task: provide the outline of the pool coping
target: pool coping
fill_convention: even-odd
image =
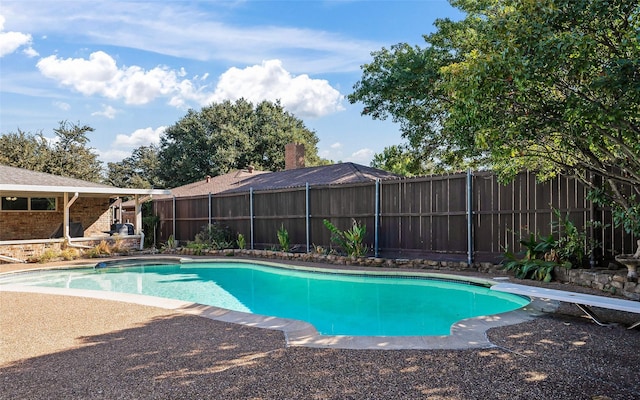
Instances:
[[[239,312],[212,306],[179,300],[144,295],[79,289],[26,286],[15,284],[0,285],[0,291],[23,292],[53,295],[64,295],[130,303],[161,308],[185,314],[200,316],[214,320],[265,329],[283,331],[287,346],[296,346],[320,348],[395,350],[406,349],[441,350],[484,348],[497,347],[488,338],[486,333],[489,329],[529,321],[546,312],[554,311],[559,303],[534,299],[527,305],[519,309],[499,314],[471,318],[459,321],[452,326],[450,335],[434,336],[368,336],[322,335],[309,323],[304,321]],[[413,271],[390,270],[348,269],[304,266],[270,262],[261,260],[206,258],[193,259],[181,258],[182,263],[203,262],[247,262],[283,268],[341,274],[360,274],[394,276],[413,276],[429,278],[469,281],[490,285],[502,282],[507,278],[479,278],[460,275]],[[65,269],[86,268],[87,264],[72,266],[54,266],[46,269]],[[0,274],[0,275],[29,272],[36,268]]]

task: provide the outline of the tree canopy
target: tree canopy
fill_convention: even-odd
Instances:
[[[437,20],[435,33],[425,36],[425,48],[400,44],[373,53],[373,61],[363,67],[363,75],[348,100],[365,104],[363,114],[380,119],[391,117],[399,123],[410,150],[420,156],[451,167],[477,164],[489,166],[507,180],[523,169],[535,170],[542,179],[562,172],[576,177],[599,193],[602,201],[610,201],[635,216],[635,232],[640,233],[640,213],[632,211],[640,199],[640,8],[636,0],[451,0],[452,4],[465,12],[466,16],[462,21]],[[603,178],[603,187],[592,177],[597,174]]]
[[[243,99],[239,99],[234,103],[226,101],[205,107],[198,111],[191,110],[175,124],[169,127],[161,139],[159,154],[160,169],[159,176],[170,188],[200,180],[208,175],[215,176],[237,169],[245,168],[251,165],[260,170],[280,170],[284,168],[284,150],[287,143],[294,142],[304,144],[306,149],[305,160],[307,167],[322,163],[317,153],[317,135],[305,127],[303,122],[284,110],[279,103],[264,101],[256,105]]]
[[[382,153],[374,155],[371,165],[373,167],[385,170],[400,175],[410,177],[431,174],[439,172],[444,172],[427,159],[426,160],[406,146],[400,145],[394,145],[385,148]]]
[[[134,149],[131,156],[126,158],[119,162],[109,162],[107,166],[107,183],[114,186],[118,187],[139,188],[143,189],[165,187],[164,182],[158,177],[160,165],[158,157],[158,150],[157,146],[152,145],[148,146],[142,146]]]
[[[88,145],[89,139],[86,134],[95,131],[92,127],[78,123],[71,123],[67,121],[61,121],[58,128],[53,130],[57,137],[51,141],[47,140],[41,132],[34,134],[25,132],[20,130],[0,136],[0,163],[26,169],[95,182],[102,182],[101,164],[96,153]]]

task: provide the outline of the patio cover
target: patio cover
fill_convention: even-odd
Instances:
[[[136,222],[136,234],[141,234],[142,221],[140,196],[167,195],[171,194],[170,190],[154,189],[121,188],[65,177],[8,166],[0,164],[0,197],[62,197],[64,201],[64,208],[63,229],[65,238],[69,238],[69,209],[78,197],[116,198],[123,196],[133,196],[135,200]]]

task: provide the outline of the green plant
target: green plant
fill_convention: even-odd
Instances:
[[[602,188],[598,188],[590,191],[587,197],[590,200],[602,206],[610,206],[614,224],[615,227],[622,227],[625,232],[632,235],[637,238],[640,237],[640,198],[634,193],[626,197],[622,197],[622,201],[615,201],[615,197],[608,193]]]
[[[364,244],[364,240],[366,233],[366,225],[362,225],[354,219],[352,219],[352,226],[349,230],[341,231],[338,229],[329,221],[325,219],[323,222],[325,226],[331,233],[331,241],[344,250],[348,256],[359,257],[364,256],[368,250],[368,246]]]
[[[558,263],[559,259],[556,250],[557,243],[552,234],[545,237],[541,240],[537,240],[535,233],[530,233],[529,238],[520,240],[520,244],[526,249],[522,258],[517,257],[515,254],[507,250],[504,255],[506,261],[503,268],[505,270],[514,272],[515,276],[520,279],[533,279],[547,282],[551,281],[553,269],[561,264]]]
[[[146,212],[152,212],[152,210],[148,211],[146,210],[150,208],[151,202],[147,202],[149,203],[144,203],[142,223],[143,223],[143,231],[145,232],[144,243],[144,247],[150,247],[155,246],[156,242],[156,236],[157,226],[160,220],[160,217],[156,215],[145,215]]]
[[[246,245],[246,243],[244,235],[240,233],[239,232],[237,238],[236,242],[239,249],[245,249]]]
[[[514,254],[510,252],[506,252],[505,257],[508,261],[504,265],[504,270],[514,272],[516,277],[520,279],[527,279],[527,278],[546,282],[550,282],[552,279],[552,274],[553,270],[558,264],[554,261],[549,261],[542,259],[517,259]]]
[[[56,259],[59,257],[59,253],[52,249],[46,249],[42,254],[41,256],[37,258],[37,262],[41,263],[45,263]]]
[[[166,243],[165,244],[161,246],[161,250],[164,251],[172,251],[176,249],[177,249],[177,242],[172,233],[172,235],[169,236]]]
[[[557,231],[559,237],[555,249],[560,259],[571,263],[578,266],[582,264],[586,255],[590,252],[587,247],[588,242],[586,232],[578,230],[574,223],[570,221],[568,213],[563,217],[559,210],[555,209],[553,211],[558,221],[552,223],[552,228]]]
[[[277,232],[277,236],[281,251],[286,252],[290,250],[290,241],[288,231],[283,227],[285,226],[281,225]]]
[[[217,250],[230,248],[233,247],[233,240],[230,228],[215,222],[214,223],[203,226],[201,231],[195,237],[195,242],[202,244],[209,248]]]
[[[205,243],[188,242],[186,247],[189,249],[193,250],[193,254],[196,255],[202,255],[203,251],[206,247]]]

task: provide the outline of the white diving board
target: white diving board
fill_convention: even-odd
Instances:
[[[628,312],[640,314],[640,302],[636,301],[602,296],[579,293],[524,285],[509,283],[500,283],[495,285],[491,286],[491,290],[537,298],[555,300],[574,304],[577,306],[595,322],[599,325],[605,326],[610,324],[601,321],[594,311],[589,308],[589,306]],[[629,327],[628,329],[632,329],[640,325],[640,320]]]

